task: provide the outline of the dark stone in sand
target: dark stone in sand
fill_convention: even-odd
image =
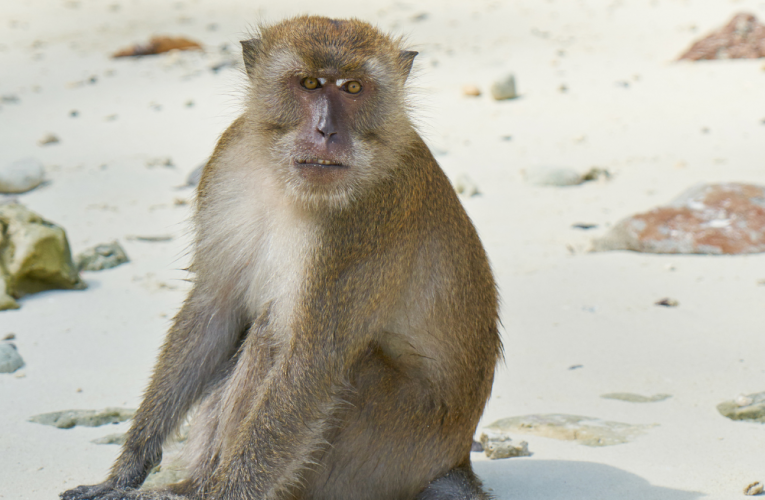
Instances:
[[[77,426],[97,427],[103,425],[117,423],[126,421],[132,418],[135,413],[135,409],[116,408],[112,407],[100,411],[92,410],[67,410],[36,415],[30,418],[28,421],[48,425],[63,429],[68,429]]]
[[[679,59],[684,60],[693,60],[732,59],[741,58],[748,59],[765,57],[765,25],[759,23],[754,15],[749,13],[738,13],[723,28],[694,43]]]

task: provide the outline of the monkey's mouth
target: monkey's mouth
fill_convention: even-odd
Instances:
[[[346,168],[346,166],[339,162],[332,160],[330,160],[315,158],[296,159],[296,164],[299,166],[324,168],[326,167],[333,168]]]

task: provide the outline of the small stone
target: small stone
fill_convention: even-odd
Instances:
[[[426,12],[421,12],[411,16],[410,19],[413,22],[420,22],[425,20],[429,18],[429,14]]]
[[[528,449],[528,443],[524,441],[515,444],[508,435],[500,431],[487,429],[479,438],[484,451],[487,457],[492,460],[516,457],[530,456],[531,454]]]
[[[458,194],[462,194],[466,196],[471,197],[481,194],[477,185],[465,174],[460,174],[455,181],[455,189]]]
[[[71,110],[69,114],[71,118],[72,117],[75,118],[79,116],[79,111],[75,110]]]
[[[52,134],[49,133],[39,140],[38,142],[40,145],[44,145],[55,144],[60,142],[60,140],[56,135]]]
[[[611,173],[606,169],[597,167],[593,167],[581,176],[582,181],[608,181],[611,177]]]
[[[717,406],[718,411],[724,416],[733,420],[743,420],[760,422],[765,423],[765,391],[758,393],[737,397],[735,400],[723,402]],[[740,403],[748,403],[743,405]]]
[[[127,237],[127,239],[132,241],[155,242],[167,242],[173,240],[172,236],[168,235],[160,235],[152,236],[148,235],[144,236],[140,235],[132,235]]]
[[[15,345],[11,343],[2,343],[0,346],[0,373],[12,373],[24,366],[24,361],[18,353]]]
[[[679,306],[679,302],[677,300],[670,298],[663,298],[654,303],[658,306],[671,307],[675,307]]]
[[[481,95],[481,91],[480,90],[477,86],[470,84],[462,86],[462,91],[463,95],[473,97],[477,97]]]
[[[87,250],[77,255],[76,260],[77,266],[80,271],[98,271],[112,268],[130,261],[124,250],[117,241],[106,244],[101,244]]]
[[[688,190],[668,205],[626,218],[617,223],[604,237],[593,242],[594,251],[627,250],[649,253],[682,254],[745,254],[765,252],[765,187],[750,184],[726,183],[720,184],[701,185]]]
[[[598,227],[598,225],[593,223],[575,223],[570,226],[575,229],[587,230],[594,229]]]
[[[0,101],[4,104],[16,104],[20,103],[20,99],[16,95],[12,94],[6,94],[1,96],[0,97]]]
[[[111,434],[95,439],[91,440],[92,443],[97,444],[112,444],[121,445],[125,443],[127,437],[125,433],[115,433]]]
[[[2,340],[7,341],[16,339],[16,337],[15,333],[9,333],[5,335]]]
[[[126,421],[132,418],[135,413],[135,409],[116,408],[112,407],[100,411],[90,410],[70,410],[41,414],[33,416],[28,420],[31,422],[52,426],[63,429],[68,429],[77,426],[96,427],[108,424],[112,424]]]
[[[480,442],[473,440],[472,443],[471,448],[471,452],[483,452],[484,450],[483,446]]]
[[[514,75],[509,73],[507,76],[494,82],[491,87],[491,94],[495,100],[503,100],[514,99],[518,97]]]
[[[657,394],[650,396],[646,396],[630,393],[609,393],[599,396],[602,398],[607,399],[611,399],[635,403],[649,403],[663,401],[673,396],[667,394]]]
[[[527,169],[524,173],[526,181],[532,185],[543,186],[554,186],[561,187],[577,185],[582,183],[582,178],[580,174],[574,170],[566,167],[544,166],[538,166]]]
[[[0,167],[0,193],[24,193],[40,185],[44,180],[45,169],[42,163],[33,158],[25,158]]]
[[[510,434],[518,433],[529,434],[562,440],[574,441],[587,446],[597,447],[615,445],[629,442],[656,425],[633,425],[624,423],[608,421],[590,417],[560,414],[535,414],[508,418],[497,421],[486,427],[490,430]]]
[[[743,493],[747,496],[754,496],[762,494],[765,490],[765,488],[762,483],[758,482],[753,482],[744,488]]]

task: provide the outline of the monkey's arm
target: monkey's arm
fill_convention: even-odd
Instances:
[[[310,335],[297,331],[289,349],[275,365],[266,379],[261,391],[240,428],[235,448],[218,469],[217,489],[213,498],[262,499],[281,498],[280,494],[299,483],[303,471],[313,463],[316,453],[326,443],[327,435],[338,423],[338,414],[347,403],[344,397],[349,388],[344,382],[353,361],[361,356],[361,342],[337,342],[338,337],[352,338],[354,335]]]
[[[60,495],[65,500],[98,499],[113,491],[140,487],[150,470],[161,461],[163,444],[168,436],[179,424],[193,404],[224,367],[227,360],[234,354],[241,327],[233,307],[217,305],[225,303],[217,298],[206,297],[197,284],[175,318],[174,324],[168,333],[144,398],[133,420],[120,456],[113,466],[109,478],[101,484],[90,486],[81,486]]]

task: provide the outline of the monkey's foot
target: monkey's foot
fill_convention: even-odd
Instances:
[[[109,481],[95,485],[83,485],[59,494],[62,500],[98,500],[110,498],[108,495],[115,492],[113,485]]]

